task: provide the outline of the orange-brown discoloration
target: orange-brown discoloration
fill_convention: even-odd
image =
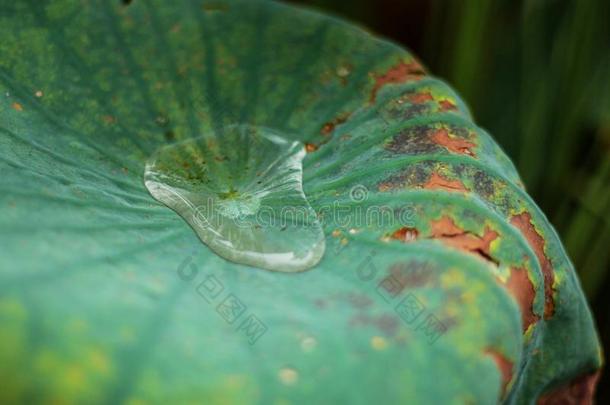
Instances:
[[[433,100],[433,97],[430,92],[423,92],[419,93],[416,93],[409,96],[408,98],[411,103],[417,104],[421,104]]]
[[[533,324],[539,320],[539,316],[536,315],[533,308],[535,296],[535,290],[530,279],[529,279],[527,270],[524,268],[511,268],[511,272],[508,280],[505,286],[512,296],[514,297],[520,308],[522,317],[523,330],[525,331]]]
[[[536,403],[539,405],[552,405],[556,404],[575,405],[592,405],[595,392],[595,388],[600,375],[599,370],[597,372],[578,377],[566,385],[551,391],[541,396]]]
[[[463,184],[460,180],[450,180],[443,177],[437,173],[433,172],[426,183],[422,187],[426,189],[442,189],[452,191],[467,191],[466,187]]]
[[[493,263],[498,264],[496,260],[490,255],[490,246],[493,241],[499,237],[498,233],[490,229],[489,227],[485,228],[484,234],[480,236],[464,230],[457,226],[453,220],[447,216],[443,216],[438,220],[430,222],[431,230],[430,237],[434,239],[440,240],[447,245],[461,250],[476,254]]]
[[[312,143],[306,143],[305,146],[306,152],[310,153],[315,151],[318,150],[318,146]]]
[[[391,67],[386,73],[379,75],[374,75],[375,81],[370,97],[370,103],[373,103],[379,90],[386,84],[397,84],[415,80],[420,80],[425,74],[425,70],[417,61],[413,60],[408,62],[401,61],[397,64]]]
[[[530,212],[526,212],[513,216],[510,221],[512,225],[518,228],[526,239],[528,243],[535,253],[543,275],[544,281],[545,301],[544,318],[548,319],[554,314],[554,304],[553,291],[554,275],[552,265],[545,253],[545,241],[535,228],[531,221],[531,217]]]
[[[20,103],[16,102],[13,102],[11,106],[12,106],[13,109],[20,112],[23,111],[23,107]]]
[[[382,183],[378,185],[378,191],[382,192],[386,192],[392,190],[392,185],[388,183]]]
[[[476,147],[476,144],[467,140],[461,138],[455,137],[450,136],[446,129],[439,129],[430,134],[430,138],[433,142],[444,147],[451,152],[470,156],[475,157],[475,155],[471,148]]]
[[[441,111],[457,111],[457,106],[450,100],[447,99],[439,101],[439,106]]]
[[[324,124],[320,130],[320,133],[325,136],[327,136],[334,131],[335,127],[343,123],[348,119],[350,115],[349,113],[345,113]]]
[[[491,357],[495,362],[501,375],[502,390],[501,388],[502,398],[506,393],[507,387],[511,380],[513,373],[513,362],[508,359],[501,353],[496,350],[492,349],[486,349],[485,354]]]
[[[415,228],[405,227],[403,227],[393,232],[390,238],[404,242],[409,242],[414,240],[418,238],[419,233],[417,229]]]
[[[447,216],[443,216],[438,220],[430,222],[431,230],[431,234],[435,237],[450,236],[454,236],[465,233],[463,229],[458,227],[455,223],[451,218]]]

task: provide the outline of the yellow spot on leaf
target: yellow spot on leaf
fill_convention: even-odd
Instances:
[[[92,349],[89,353],[89,361],[91,368],[99,373],[104,375],[108,374],[110,370],[110,366],[109,359],[103,351],[99,349]]]
[[[75,364],[67,367],[66,371],[64,373],[63,377],[65,386],[77,391],[82,387],[85,380],[85,375],[83,370],[81,366]]]
[[[443,287],[449,287],[459,285],[465,285],[465,278],[463,273],[458,269],[452,268],[442,275],[440,279]]]
[[[298,378],[298,372],[294,369],[289,367],[285,367],[281,369],[280,369],[278,373],[278,376],[281,382],[286,385],[293,385],[297,382]]]
[[[388,344],[386,340],[383,337],[379,336],[375,336],[373,337],[372,337],[370,342],[371,346],[374,350],[383,350],[387,348]]]

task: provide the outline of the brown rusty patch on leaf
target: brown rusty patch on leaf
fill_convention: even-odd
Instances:
[[[477,146],[476,144],[467,140],[458,137],[454,137],[450,136],[448,130],[444,129],[439,129],[430,134],[430,139],[435,143],[442,146],[451,152],[470,156],[474,157],[476,156],[471,149]]]
[[[535,228],[531,221],[531,216],[529,212],[525,211],[523,213],[513,216],[510,221],[513,226],[517,227],[528,242],[528,243],[535,253],[543,274],[544,282],[545,299],[544,314],[544,319],[548,319],[554,314],[554,303],[553,292],[554,274],[552,265],[545,253],[545,241]]]
[[[378,191],[382,192],[386,192],[391,190],[394,188],[392,184],[388,183],[380,183],[378,186]]]
[[[373,75],[375,82],[370,97],[370,103],[373,103],[379,90],[386,84],[398,84],[421,79],[426,74],[424,69],[415,59],[410,62],[401,61],[392,67],[382,75]]]
[[[318,145],[311,143],[305,143],[305,148],[308,153],[314,152],[318,150]]]
[[[567,384],[542,395],[537,401],[537,405],[552,405],[556,404],[569,405],[591,405],[595,402],[593,401],[597,382],[600,376],[600,371],[599,371],[578,377]]]
[[[20,112],[23,111],[23,107],[20,103],[16,102],[13,102],[11,106],[12,106],[13,109]]]
[[[350,117],[350,113],[345,113],[338,116],[332,120],[324,124],[320,130],[320,133],[325,136],[329,135],[334,131],[335,127],[346,122],[349,117]]]
[[[408,227],[402,227],[393,232],[390,236],[391,240],[392,239],[398,240],[402,242],[410,242],[416,240],[419,234],[418,230],[416,228]]]
[[[513,373],[513,362],[508,359],[501,353],[494,349],[485,349],[485,354],[491,357],[495,362],[497,366],[501,376],[501,384],[502,382],[501,394],[502,398],[506,393],[506,391],[512,377]]]
[[[457,111],[457,107],[451,100],[445,99],[440,101],[439,102],[439,106],[441,111]]]
[[[498,261],[491,256],[490,251],[490,246],[493,241],[498,238],[499,234],[488,227],[485,228],[484,234],[480,236],[464,230],[456,225],[452,218],[444,216],[438,220],[430,222],[431,230],[430,238],[436,239],[441,241],[447,245],[467,252],[476,254],[488,261],[498,265]]]
[[[422,92],[418,93],[415,93],[408,96],[408,99],[411,103],[418,104],[424,103],[429,101],[433,101],[434,99],[431,93],[429,92]]]
[[[529,277],[526,268],[522,267],[520,268],[511,268],[511,272],[509,277],[505,286],[510,293],[519,305],[522,317],[523,331],[526,332],[530,325],[534,324],[539,320],[539,316],[534,313],[534,308],[535,290]]]
[[[452,236],[456,236],[464,233],[463,229],[458,227],[455,223],[451,218],[447,216],[442,216],[439,220],[430,222],[432,235],[434,237]]]
[[[422,187],[425,189],[442,189],[452,191],[468,191],[464,185],[460,180],[450,180],[443,177],[434,171],[430,176],[428,180]]]

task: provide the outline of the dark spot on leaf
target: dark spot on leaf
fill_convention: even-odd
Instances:
[[[384,192],[404,188],[418,186],[426,182],[429,176],[430,166],[430,162],[422,162],[421,164],[413,165],[408,167],[404,170],[391,176],[377,185],[379,191]]]
[[[166,141],[170,141],[170,142],[175,140],[175,135],[173,131],[172,130],[168,130],[164,132],[164,136],[166,140]]]
[[[428,154],[438,151],[440,149],[438,145],[431,141],[428,135],[430,128],[426,126],[415,126],[417,127],[404,129],[394,136],[390,142],[385,145],[385,149],[396,154],[407,154],[411,155]]]
[[[314,302],[314,304],[317,308],[322,309],[326,308],[328,305],[326,301],[322,299],[316,299]]]
[[[414,288],[424,285],[430,281],[433,273],[430,264],[426,262],[416,261],[410,262],[402,262],[393,264],[389,269],[386,279],[392,279],[393,283],[381,283],[384,288],[388,286],[399,286],[398,291],[395,290],[391,291],[400,294],[408,287]]]
[[[353,327],[362,326],[372,326],[378,328],[381,332],[387,336],[394,336],[396,333],[399,325],[398,320],[396,316],[390,314],[386,314],[375,316],[368,315],[360,313],[351,318],[348,324]]]
[[[387,113],[391,119],[399,119],[408,120],[412,118],[424,115],[432,110],[428,105],[422,104],[408,104],[406,105],[399,105],[399,107],[390,108]]]
[[[476,193],[488,199],[495,193],[494,184],[491,178],[487,174],[482,171],[477,171],[474,175],[474,189]]]
[[[371,305],[372,304],[372,300],[366,295],[362,294],[357,294],[353,293],[348,295],[348,300],[352,306],[359,309],[363,309]]]

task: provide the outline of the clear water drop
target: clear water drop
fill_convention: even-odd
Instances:
[[[220,256],[235,262],[275,271],[294,272],[305,270],[317,264],[323,255],[325,248],[324,234],[315,212],[309,204],[302,190],[302,161],[305,155],[303,143],[289,140],[271,129],[244,125],[234,125],[222,129],[212,134],[161,147],[147,162],[144,177],[145,185],[154,198],[176,211],[195,231],[201,240]]]

